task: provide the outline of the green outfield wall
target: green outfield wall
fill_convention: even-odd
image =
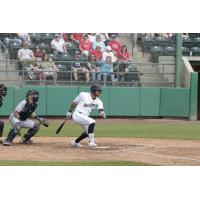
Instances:
[[[190,109],[191,93],[189,88],[151,88],[137,87],[133,88],[109,87],[105,87],[102,92],[101,99],[103,100],[105,109],[107,116],[135,116],[172,117],[190,117]],[[19,102],[25,98],[25,94],[28,89],[34,89],[38,90],[40,94],[39,103],[36,113],[42,116],[64,116],[72,101],[80,92],[85,91],[89,91],[89,87],[70,86],[62,87],[28,87],[28,86],[20,88],[8,87],[8,94],[4,101],[4,104],[0,111],[1,116],[8,116],[10,113]],[[91,115],[95,116],[98,115],[98,112],[95,112]]]

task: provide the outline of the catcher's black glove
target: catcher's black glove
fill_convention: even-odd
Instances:
[[[49,125],[48,121],[45,119],[41,117],[38,118],[38,119],[40,123],[41,124],[45,126],[46,127],[50,126]]]

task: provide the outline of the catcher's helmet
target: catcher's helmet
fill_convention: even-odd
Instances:
[[[102,91],[102,89],[100,85],[98,84],[94,84],[92,85],[91,85],[90,90],[93,94],[94,93],[97,91]]]
[[[38,92],[35,90],[28,90],[27,94],[26,92],[26,97],[30,96],[28,95],[33,95],[33,101],[37,102],[39,98],[39,92]]]
[[[7,88],[4,84],[0,84],[0,95],[5,97],[7,94]]]

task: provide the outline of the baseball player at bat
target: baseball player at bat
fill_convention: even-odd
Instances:
[[[71,145],[75,147],[81,147],[81,146],[80,142],[84,139],[88,137],[89,137],[89,142],[88,146],[91,147],[96,147],[97,145],[95,142],[94,136],[94,132],[95,124],[96,124],[95,120],[90,117],[89,116],[91,112],[95,109],[98,109],[101,117],[106,118],[106,114],[105,114],[102,101],[98,98],[101,94],[102,90],[100,85],[96,84],[90,86],[90,93],[86,92],[81,92],[73,101],[69,110],[66,115],[66,116],[69,120],[72,116],[73,121],[81,125],[83,129],[83,131],[81,135],[77,138],[75,140],[71,141]],[[75,109],[73,113],[73,116],[72,113],[73,109]]]
[[[4,84],[0,84],[0,108],[3,104],[3,99],[7,94],[7,88]],[[4,126],[4,122],[2,121],[0,121],[0,141],[1,145],[3,142],[2,138]]]
[[[39,131],[40,125],[41,124],[48,126],[48,124],[46,120],[37,116],[34,112],[37,107],[37,103],[39,98],[39,94],[37,91],[33,90],[29,90],[26,94],[26,99],[21,101],[10,115],[9,120],[12,126],[12,128],[8,134],[7,138],[4,140],[3,145],[7,146],[11,146],[14,139],[17,135],[20,135],[20,132],[21,128],[28,128],[28,130],[26,134],[22,137],[22,143],[25,144],[31,144],[32,142],[31,138]]]

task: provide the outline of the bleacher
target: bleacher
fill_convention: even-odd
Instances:
[[[74,81],[71,68],[73,62],[73,57],[76,50],[78,50],[78,46],[72,43],[66,43],[67,53],[61,55],[57,54],[53,54],[50,43],[54,37],[54,33],[31,33],[29,34],[31,41],[28,48],[34,50],[37,45],[46,52],[49,56],[55,63],[58,69],[57,76],[58,84],[62,85],[63,84],[83,84],[81,85],[87,84],[83,78],[82,80],[77,83]],[[165,55],[170,56],[174,56],[175,52],[175,43],[174,39],[169,40],[161,37],[154,38],[144,36],[146,37],[141,37],[141,43],[142,51],[151,53],[151,61],[157,64],[159,56]],[[130,72],[125,74],[124,73],[122,77],[117,67],[120,63],[114,63],[114,71],[115,77],[118,81],[114,85],[121,86],[142,86],[141,77],[147,75],[137,67],[141,64],[133,61],[131,64]],[[18,66],[17,56],[18,50],[22,47],[18,40],[12,40],[8,47],[10,54],[10,58],[14,64],[16,70],[18,69],[17,64]],[[28,79],[26,68],[24,68],[25,72],[17,72],[18,75],[23,75],[21,85],[23,81],[25,84],[33,82],[34,84],[37,82]],[[173,84],[168,85],[167,80],[163,80],[162,83],[157,83],[157,78],[155,85],[152,80],[149,86],[158,85],[158,84],[162,85],[173,86]],[[155,71],[157,70],[151,70],[153,74],[147,74],[149,79],[156,76]],[[2,42],[6,36],[5,34],[0,34]],[[188,47],[184,47],[185,54],[189,53],[188,52]],[[108,85],[112,85],[110,78],[108,78]],[[195,53],[198,54],[198,49],[194,49]],[[147,67],[148,72],[151,67]],[[145,81],[145,86],[149,85]],[[146,64],[142,69],[146,68]],[[68,33],[68,39],[70,37]],[[51,81],[48,82],[51,83]]]

